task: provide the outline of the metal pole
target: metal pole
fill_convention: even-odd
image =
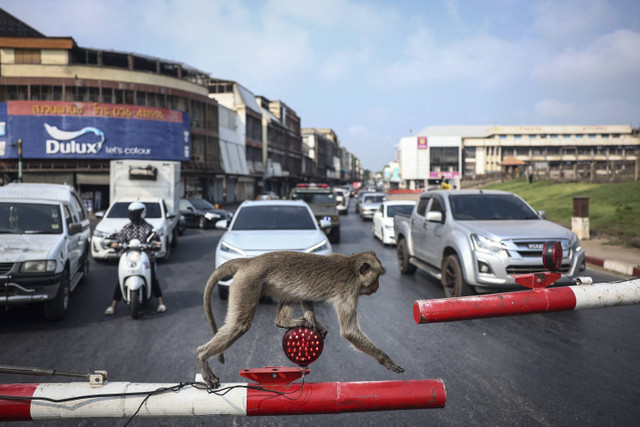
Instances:
[[[87,383],[11,384],[0,385],[0,409],[0,421],[51,420],[65,418],[101,418],[156,417],[183,417],[229,415],[234,416],[249,416],[315,414],[392,410],[444,408],[446,399],[446,391],[442,379],[426,379],[403,381],[300,383],[292,383],[283,385],[233,384],[223,384],[220,394],[216,394],[205,389],[187,385],[177,390],[175,384],[114,382],[96,388]],[[24,397],[29,399],[9,400],[5,396]],[[54,399],[59,402],[46,401],[37,399]],[[159,389],[167,390],[160,393],[154,393]]]
[[[17,143],[19,164],[18,165],[19,169],[18,174],[18,180],[21,184],[23,181],[23,163],[22,158],[23,150],[22,143],[23,145],[22,139],[18,139]]]
[[[614,283],[605,283],[552,288],[542,288],[504,293],[472,296],[453,298],[415,301],[413,308],[413,315],[416,323],[421,324],[526,314],[585,309],[640,304],[640,279],[636,278],[626,281]]]

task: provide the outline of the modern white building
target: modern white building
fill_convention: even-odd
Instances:
[[[505,164],[514,161],[527,165],[519,170],[510,170],[512,174],[521,174],[529,165],[537,177],[572,179],[592,181],[606,179],[612,180],[620,176],[638,180],[640,170],[640,135],[629,125],[584,125],[548,126],[485,126],[437,126],[427,127],[416,135],[402,138],[398,146],[398,159],[403,186],[407,188],[423,188],[429,184],[429,180],[436,180],[440,178],[454,179],[458,177],[472,178],[494,174],[498,175],[505,172]]]

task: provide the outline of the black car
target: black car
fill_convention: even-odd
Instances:
[[[214,227],[217,222],[221,220],[230,220],[232,216],[231,212],[217,208],[212,204],[206,200],[197,198],[180,199],[180,212],[185,218],[187,226],[192,227],[198,227],[202,229],[210,227]]]

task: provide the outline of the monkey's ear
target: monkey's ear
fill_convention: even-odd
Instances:
[[[359,270],[360,274],[363,275],[371,268],[370,264],[367,262],[363,262],[360,267]]]

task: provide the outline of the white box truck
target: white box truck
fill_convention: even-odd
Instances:
[[[178,230],[180,190],[180,162],[174,161],[128,160],[111,160],[110,165],[110,206],[106,213],[96,213],[96,217],[103,217],[95,229],[92,238],[91,253],[94,259],[99,260],[112,259],[117,257],[117,252],[103,244],[105,238],[120,230],[128,221],[126,206],[133,201],[143,202],[147,207],[147,215],[146,220],[152,225],[162,241],[162,248],[157,254],[158,258],[169,259],[171,248],[177,246],[178,240]]]

